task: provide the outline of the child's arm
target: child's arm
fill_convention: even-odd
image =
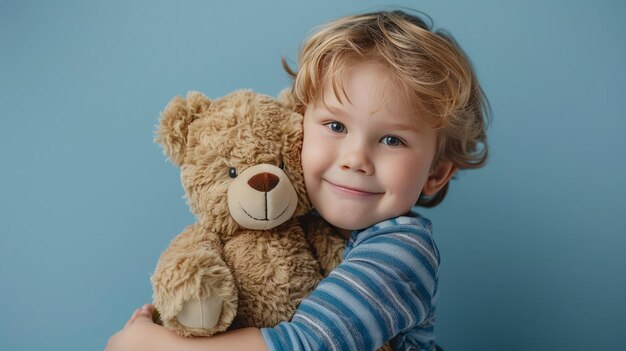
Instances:
[[[104,351],[169,351],[173,350],[182,351],[205,351],[236,350],[267,351],[267,347],[258,328],[239,329],[207,338],[188,338],[182,337],[163,327],[153,323],[150,317],[152,306],[148,305],[146,309],[136,311],[123,329],[110,338]]]
[[[291,321],[281,323],[274,328],[255,329],[251,328],[234,331],[208,338],[190,339],[180,337],[164,328],[153,324],[147,316],[142,323],[133,323],[112,338],[108,351],[177,350],[188,351],[203,350],[265,350],[270,349],[305,350],[326,349],[349,350],[373,350],[400,333],[418,325],[422,328],[416,334],[398,341],[402,347],[414,346],[423,349],[428,349],[432,346],[431,321],[437,287],[439,256],[428,230],[420,226],[403,226],[395,233],[386,232],[387,228],[383,226],[361,232],[359,241],[342,262],[328,277],[321,281],[308,298],[302,301]]]
[[[283,350],[313,350],[324,349],[347,350],[375,350],[394,337],[394,346],[404,349],[431,349],[434,342],[433,326],[437,288],[439,254],[430,233],[430,223],[421,219],[402,217],[382,223],[359,233],[358,237],[346,251],[345,260],[329,274],[299,306],[290,322],[283,322],[273,328],[262,328],[261,333],[270,349]]]

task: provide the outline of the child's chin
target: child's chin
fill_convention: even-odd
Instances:
[[[372,216],[350,214],[350,212],[346,211],[329,211],[330,213],[325,214],[321,213],[322,217],[326,219],[329,223],[335,227],[342,229],[351,231],[363,229],[369,227],[377,222],[372,222]]]

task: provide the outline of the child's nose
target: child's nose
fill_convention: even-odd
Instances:
[[[355,147],[345,151],[342,155],[340,164],[340,168],[345,171],[352,171],[362,173],[365,175],[372,175],[374,172],[374,166],[369,156],[367,151],[363,148],[359,147]]]

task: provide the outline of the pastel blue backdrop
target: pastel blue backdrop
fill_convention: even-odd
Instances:
[[[159,113],[172,97],[197,89],[215,98],[242,87],[273,95],[291,83],[280,67],[281,54],[295,62],[299,45],[313,27],[342,15],[372,10],[391,3],[383,1],[0,1],[0,350],[101,350],[134,309],[152,298],[149,277],[161,252],[181,229],[194,221],[183,199],[178,170],[167,162],[152,138]],[[423,212],[433,220],[442,259],[437,331],[439,343],[447,350],[622,350],[626,323],[626,286],[625,173],[626,89],[625,2],[616,1],[431,1],[394,1],[429,14],[437,27],[449,30],[471,57],[495,113],[490,135],[491,160],[485,169],[461,173],[442,206]]]

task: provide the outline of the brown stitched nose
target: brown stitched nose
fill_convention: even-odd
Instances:
[[[258,191],[263,192],[268,192],[274,188],[279,182],[279,178],[275,175],[267,172],[257,174],[248,180],[248,184],[253,188]]]

